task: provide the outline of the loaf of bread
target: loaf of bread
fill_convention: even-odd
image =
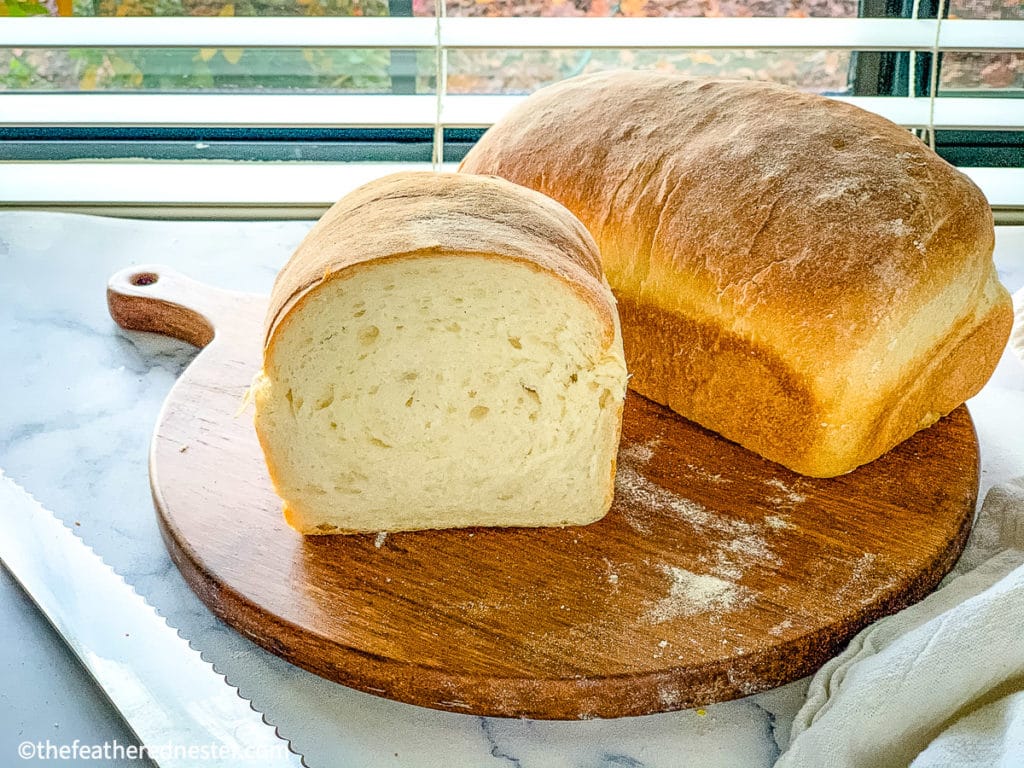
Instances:
[[[978,187],[901,127],[853,106],[770,83],[700,80],[652,72],[614,72],[576,78],[540,90],[490,129],[464,159],[460,171],[500,176],[550,195],[582,219],[600,247],[605,273],[618,299],[632,389],[764,456],[806,475],[825,477],[848,473],[938,420],[979,390],[996,366],[1011,326],[1010,299],[998,281],[991,257],[994,239],[991,211]]]
[[[590,234],[566,209],[540,194],[499,179],[451,174],[401,173],[369,183],[338,202],[317,223],[276,278],[266,320],[263,368],[253,387],[256,428],[276,490],[284,500],[286,521],[302,533],[372,532],[469,526],[547,526],[589,523],[605,515],[611,504],[626,378],[618,316]]]

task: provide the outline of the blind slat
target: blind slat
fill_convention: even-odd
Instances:
[[[111,48],[121,47],[144,48],[242,47],[250,48],[339,47],[384,48],[432,48],[436,42],[436,24],[433,18],[368,17],[354,18],[224,17],[28,17],[3,20],[0,24],[0,47],[43,48],[80,47]]]
[[[300,94],[241,94],[199,93],[193,94],[105,93],[37,94],[9,93],[0,96],[0,127],[137,126],[165,126],[293,128],[314,127],[434,127],[436,118],[436,97],[432,95]],[[980,129],[1007,130],[1024,128],[1024,99],[939,97],[935,101],[934,128],[957,130]],[[526,97],[516,95],[447,95],[440,118],[444,127],[487,128]],[[876,113],[909,128],[928,128],[930,107],[928,98],[880,97],[840,97],[844,101]]]
[[[4,184],[0,185],[0,204],[95,205],[126,204],[151,205],[174,205],[327,206],[362,183],[399,170],[430,170],[430,163],[246,163],[242,162],[98,163],[25,162],[3,164]],[[963,168],[964,172],[978,183],[994,208],[1021,206],[1021,192],[1024,188],[1024,168]],[[454,171],[455,163],[442,165],[441,170]]]
[[[937,22],[931,19],[799,18],[445,18],[438,24],[434,18],[355,17],[351,18],[180,18],[170,17],[148,18],[33,17],[3,20],[0,24],[0,47],[132,47],[136,48],[213,47],[281,48],[298,47],[434,48],[439,30],[442,47],[474,49],[512,48],[521,49],[692,49],[733,48],[871,50],[886,51],[931,49],[935,42]],[[941,51],[1024,51],[1024,20],[955,20],[943,20],[938,44]]]

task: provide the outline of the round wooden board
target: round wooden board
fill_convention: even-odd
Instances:
[[[790,473],[634,394],[627,397],[615,505],[604,519],[589,526],[563,529],[474,529],[304,538],[286,525],[269,482],[249,412],[238,415],[246,388],[258,367],[264,298],[213,290],[161,268],[136,268],[113,276],[108,294],[112,316],[125,328],[163,332],[206,346],[170,392],[155,430],[150,463],[154,499],[168,549],[190,585],[219,617],[263,647],[315,673],[352,687],[423,706],[484,715],[563,719],[641,715],[728,700],[791,681],[815,670],[864,625],[919,599],[936,586],[961,552],[972,519],[979,478],[977,438],[965,407],[868,466],[842,477],[821,481]]]

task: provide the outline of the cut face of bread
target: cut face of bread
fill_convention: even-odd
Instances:
[[[518,526],[584,524],[602,517],[610,506],[626,374],[618,334],[608,346],[603,318],[569,285],[531,264],[482,255],[465,254],[391,259],[359,264],[312,289],[279,325],[255,389],[258,430],[290,524],[306,533],[397,530],[485,525]]]
[[[549,274],[519,262],[465,255],[399,259],[362,265],[310,292],[278,331],[258,386],[259,420],[290,523],[302,531],[381,530],[472,525],[560,525],[592,522],[607,512],[624,394],[623,357],[604,347],[601,320],[585,301]]]

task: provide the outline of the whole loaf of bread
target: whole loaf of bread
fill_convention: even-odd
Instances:
[[[583,220],[600,247],[605,273],[618,299],[631,389],[803,475],[837,476],[872,460],[952,410],[982,388],[997,363],[1013,322],[1009,295],[998,281],[992,259],[994,232],[990,209],[978,187],[901,127],[853,106],[770,83],[699,80],[652,72],[612,72],[572,79],[540,90],[490,129],[464,159],[460,171],[500,176],[552,196]]]

